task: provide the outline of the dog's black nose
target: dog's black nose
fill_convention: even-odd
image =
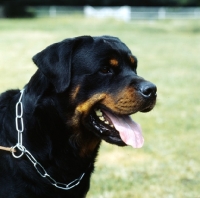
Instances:
[[[156,96],[157,94],[157,88],[153,83],[147,82],[142,82],[140,85],[139,90],[142,95],[147,98],[151,97],[152,96]]]

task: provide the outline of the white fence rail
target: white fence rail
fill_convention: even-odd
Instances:
[[[131,12],[131,19],[200,19],[200,7],[178,8],[166,7],[155,8],[137,7],[139,8],[132,7]]]
[[[78,7],[56,6],[45,6],[41,7],[29,7],[28,9],[34,10],[36,16],[41,17],[46,16],[55,17],[60,15],[79,14],[86,15],[84,16],[90,17],[103,18],[107,17],[111,18],[115,18],[127,21],[132,20],[153,20],[160,19],[158,20],[169,19],[200,19],[200,7],[179,8],[165,7],[132,7],[128,6],[116,7],[90,7],[92,6]]]

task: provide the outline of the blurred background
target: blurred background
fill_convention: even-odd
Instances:
[[[200,197],[200,133],[199,129],[200,107],[200,7],[200,0],[133,0],[106,0],[102,1],[88,0],[42,0],[22,0],[8,1],[0,0],[0,92],[13,88],[21,88],[25,85],[36,70],[36,67],[31,60],[34,55],[49,45],[67,38],[83,35],[90,35],[94,36],[105,35],[117,36],[128,46],[139,61],[138,74],[156,84],[158,88],[158,98],[156,107],[150,113],[138,113],[133,115],[133,119],[142,126],[145,143],[142,149],[133,149],[129,147],[117,147],[103,142],[97,160],[95,173],[92,175],[91,188],[88,194],[87,198],[195,198]]]

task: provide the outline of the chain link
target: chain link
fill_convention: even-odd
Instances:
[[[22,101],[23,92],[24,94],[24,89],[20,91],[21,94],[19,99],[17,103],[16,104],[16,109],[15,107],[16,113],[15,121],[16,127],[16,129],[18,133],[18,143],[13,147],[12,148],[12,153],[13,157],[18,158],[22,157],[23,153],[24,155],[25,149],[25,148],[22,143],[23,143],[23,138],[22,134],[24,130],[23,115],[23,105],[21,99]],[[22,152],[18,155],[16,155],[14,151],[17,148]]]
[[[18,143],[14,146],[12,148],[12,154],[14,158],[19,158],[23,155],[25,154],[26,156],[30,161],[33,165],[36,170],[41,177],[45,178],[54,186],[60,189],[67,190],[71,190],[69,189],[73,188],[78,185],[81,181],[85,174],[85,172],[78,178],[74,180],[68,184],[63,184],[65,183],[58,182],[49,175],[45,169],[33,156],[23,145],[23,137],[22,135],[24,130],[23,113],[23,109],[22,98],[24,91],[24,89],[20,91],[21,93],[19,100],[16,105],[16,116],[15,121],[16,125],[16,129],[18,133]],[[22,152],[18,155],[16,155],[14,151],[17,148]]]

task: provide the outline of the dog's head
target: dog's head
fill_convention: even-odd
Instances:
[[[136,71],[137,67],[137,59],[132,54],[128,47],[117,38],[108,36],[96,37],[84,36],[65,40],[59,43],[53,44],[34,56],[33,60],[40,70],[54,86],[57,93],[66,93],[66,97],[69,97],[71,116],[67,123],[74,127],[76,133],[76,137],[80,137],[87,131],[95,136],[98,141],[102,139],[110,143],[122,146],[129,145],[138,148],[143,145],[143,139],[140,126],[131,119],[130,115],[139,111],[144,112],[150,111],[154,106],[156,102],[156,86],[149,82],[138,76]]]

